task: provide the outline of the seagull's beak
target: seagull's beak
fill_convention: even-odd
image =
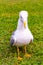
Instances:
[[[26,28],[26,20],[24,23],[24,27]]]

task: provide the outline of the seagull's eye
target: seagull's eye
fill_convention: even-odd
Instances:
[[[21,22],[23,22],[23,19],[21,15],[20,19],[21,17]]]
[[[20,18],[22,19],[22,15]]]

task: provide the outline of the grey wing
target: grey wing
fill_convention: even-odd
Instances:
[[[14,39],[12,37],[10,40],[10,44],[12,47],[14,43]]]
[[[33,42],[34,39],[32,35],[31,41],[30,39],[30,43]]]
[[[15,32],[13,32],[10,40],[10,44],[12,47],[15,42],[15,39],[13,38],[15,34]]]

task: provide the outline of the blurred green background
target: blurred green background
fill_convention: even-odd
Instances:
[[[0,0],[0,65],[43,65],[43,0]],[[31,53],[32,55],[32,57],[30,58],[25,58],[23,53],[20,51],[21,55],[22,55],[23,59],[22,61],[18,61],[17,58],[17,51],[15,47],[10,47],[10,39],[12,32],[16,29],[18,21],[19,13],[21,10],[25,10],[28,11],[29,15],[28,13],[29,17],[28,15],[28,26],[32,33],[34,37],[34,42],[28,45],[27,48],[28,53]]]

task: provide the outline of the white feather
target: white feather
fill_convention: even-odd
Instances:
[[[21,46],[29,44],[32,39],[33,42],[33,36],[28,27],[27,19],[28,15],[27,11],[21,11],[19,15],[18,25],[14,35],[12,35],[13,38],[16,42],[13,44],[17,46]],[[23,17],[23,21],[26,21],[26,28],[24,28],[24,26],[20,19],[20,15],[21,16]]]

